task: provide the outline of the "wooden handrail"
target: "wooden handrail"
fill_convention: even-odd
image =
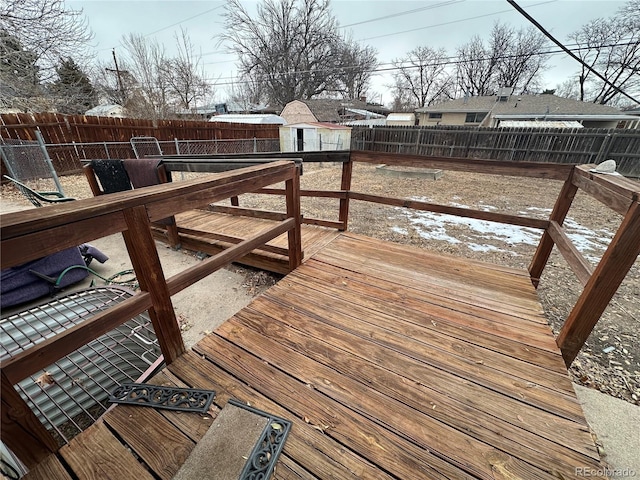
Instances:
[[[549,221],[527,217],[490,212],[466,208],[443,205],[414,200],[400,198],[386,197],[355,192],[349,192],[349,199],[358,200],[381,204],[408,208],[416,210],[426,211],[463,217],[514,225],[533,228],[544,229],[548,227]]]
[[[82,243],[111,234],[122,232],[142,293],[126,300],[2,362],[0,369],[2,376],[2,438],[27,466],[31,467],[58,447],[12,386],[144,311],[148,311],[165,360],[168,364],[184,352],[185,348],[171,301],[172,295],[285,232],[289,235],[289,262],[292,270],[301,263],[299,167],[291,161],[275,161],[270,163],[217,174],[212,178],[200,179],[172,184],[165,184],[72,202],[62,208],[52,207],[2,215],[0,231],[3,269]],[[287,212],[284,219],[276,225],[165,281],[151,230],[150,222],[228,197],[252,191],[285,181]]]

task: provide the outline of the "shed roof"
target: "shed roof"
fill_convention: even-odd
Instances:
[[[303,123],[289,124],[285,125],[286,127],[301,128],[307,127],[308,128],[320,128],[336,130],[348,130],[351,128],[344,125],[326,122],[301,122]]]

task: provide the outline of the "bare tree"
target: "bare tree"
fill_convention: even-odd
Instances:
[[[393,60],[393,65],[398,69],[394,76],[394,96],[401,106],[408,101],[409,105],[417,108],[427,106],[442,98],[447,96],[452,83],[451,77],[447,69],[448,60],[444,48],[436,50],[422,45],[411,51],[405,57]]]
[[[122,43],[127,53],[127,59],[123,62],[123,69],[128,71],[135,78],[136,86],[132,91],[127,92],[127,101],[125,106],[131,115],[155,120],[167,117],[170,111],[169,106],[169,92],[170,88],[166,73],[169,61],[165,53],[164,47],[155,40],[149,40],[138,34],[130,34],[122,38]]]
[[[171,59],[164,63],[165,68],[164,75],[167,80],[171,94],[175,96],[178,100],[178,106],[188,110],[194,107],[198,101],[202,100],[213,91],[203,71],[201,63],[201,58],[196,53],[193,45],[186,31],[181,28],[180,35],[175,34],[175,37],[178,53],[176,57]]]
[[[485,46],[483,41],[480,37],[476,35],[467,43],[458,48],[457,52],[459,59],[456,70],[457,82],[461,90],[467,95],[476,96],[490,95],[495,92],[494,78],[496,70],[497,59],[491,53],[490,49]]]
[[[377,52],[372,46],[362,46],[350,38],[346,38],[342,43],[341,48],[341,55],[339,60],[338,83],[338,90],[344,98],[353,99],[358,99],[367,95],[370,84],[374,71],[378,65],[377,56]]]
[[[229,93],[230,99],[238,104],[246,111],[250,110],[254,107],[268,102],[268,99],[264,91],[261,87],[260,83],[255,80],[252,76],[245,75],[232,85]]]
[[[604,104],[613,104],[625,100],[618,90],[622,90],[632,95],[640,95],[640,0],[631,0],[612,17],[593,20],[568,37],[578,45],[578,50],[574,53],[584,62],[576,77],[580,100]],[[597,77],[585,64],[599,73],[611,83],[608,83]]]
[[[501,87],[506,86],[513,87],[516,93],[529,93],[538,89],[542,72],[546,69],[546,63],[549,56],[545,53],[545,37],[533,28],[516,30],[500,23],[495,23],[487,45],[477,34],[468,42],[457,49],[459,60],[456,68],[458,88],[470,95],[492,95]]]
[[[82,10],[76,10],[68,8],[64,0],[1,0],[0,5],[0,29],[8,32],[20,42],[21,46],[35,56],[35,62],[39,69],[40,81],[47,81],[55,76],[55,69],[61,59],[70,57],[83,64],[87,58],[87,46],[92,36]]]
[[[228,50],[239,57],[239,70],[241,75],[254,77],[263,87],[271,102],[283,105],[294,99],[308,99],[337,89],[341,41],[338,31],[338,24],[330,11],[329,0],[263,0],[257,7],[257,14],[254,18],[246,11],[239,0],[228,0],[225,7],[225,32],[220,40],[228,42]]]

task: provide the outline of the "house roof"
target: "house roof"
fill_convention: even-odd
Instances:
[[[417,113],[437,113],[466,112],[470,113],[491,111],[493,116],[503,114],[530,115],[617,115],[621,114],[620,110],[609,106],[579,101],[546,94],[542,95],[512,95],[505,101],[499,101],[496,95],[488,96],[470,97],[457,99],[436,105],[417,109]]]
[[[342,120],[340,116],[339,111],[343,109],[348,110],[360,110],[376,114],[385,115],[390,111],[382,106],[369,104],[363,101],[354,99],[314,99],[310,100],[299,100],[306,104],[319,122],[339,122]]]
[[[283,125],[287,122],[285,119],[277,115],[271,114],[223,114],[212,116],[209,120],[209,122],[247,123],[250,124],[276,124]]]

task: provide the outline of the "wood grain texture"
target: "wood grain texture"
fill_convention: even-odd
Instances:
[[[143,467],[133,455],[107,428],[103,422],[98,422],[70,441],[70,443],[60,449],[60,454],[73,471],[78,480],[121,480],[125,478],[134,478],[144,480],[153,480],[153,476]]]
[[[586,285],[593,272],[594,268],[584,257],[573,243],[561,226],[556,221],[551,221],[548,231],[558,249],[582,285]]]
[[[52,454],[48,456],[41,462],[33,468],[32,467],[26,475],[21,478],[24,480],[72,480],[72,478],[60,461],[55,455]]]

